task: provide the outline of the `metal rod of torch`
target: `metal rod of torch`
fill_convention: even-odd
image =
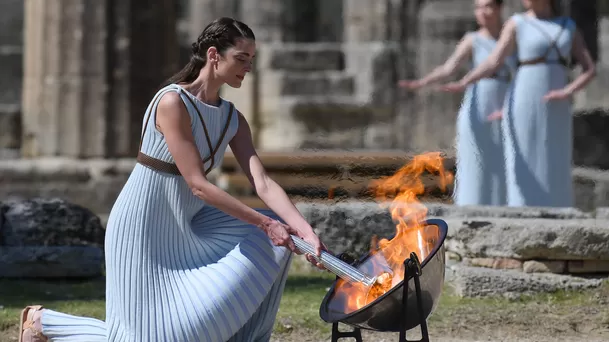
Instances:
[[[346,281],[354,283],[361,283],[368,287],[372,286],[376,282],[376,278],[372,278],[356,269],[356,268],[327,252],[322,250],[320,258],[317,256],[314,248],[307,242],[297,236],[291,235],[291,237],[297,249],[304,253],[307,253],[311,255],[328,270]]]

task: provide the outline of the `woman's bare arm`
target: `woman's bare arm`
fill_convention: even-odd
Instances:
[[[421,79],[420,82],[423,85],[428,85],[446,78],[454,74],[459,66],[460,67],[467,58],[471,57],[473,44],[473,38],[471,34],[467,34],[462,38],[449,58],[442,65],[437,67],[430,73]]]
[[[268,223],[271,219],[249,207],[207,180],[204,170],[204,166],[191,131],[191,120],[186,108],[179,94],[172,92],[163,95],[158,105],[156,117],[158,128],[164,136],[169,150],[180,172],[195,196],[218,209],[243,221],[260,227]]]
[[[503,64],[506,58],[514,51],[516,44],[516,22],[512,19],[507,21],[502,30],[496,46],[484,62],[479,65],[463,77],[459,82],[463,85],[468,85],[474,83],[483,78],[493,75]]]
[[[278,215],[290,226],[295,228],[302,227],[309,227],[309,225],[293,204],[283,189],[272,179],[268,175],[254,147],[250,127],[247,121],[243,115],[239,112],[239,127],[237,132],[230,143],[231,150],[251,184],[262,201],[272,210]]]
[[[239,111],[238,115],[239,121],[239,127],[237,132],[230,143],[231,150],[248,179],[259,197],[269,208],[283,219],[296,235],[311,243],[316,250],[318,255],[325,248],[313,231],[313,229],[294,205],[285,192],[274,180],[269,177],[254,147],[250,127],[245,117]]]
[[[572,51],[575,58],[582,67],[582,73],[564,88],[570,95],[580,90],[588,84],[596,75],[596,67],[588,49],[587,48],[584,40],[579,30],[576,30],[573,41]]]

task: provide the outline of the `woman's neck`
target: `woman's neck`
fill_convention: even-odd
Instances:
[[[551,18],[555,16],[552,9],[549,5],[545,4],[541,4],[539,5],[535,5],[533,6],[527,11],[529,15],[540,19],[546,19]]]
[[[501,21],[496,24],[487,26],[481,28],[479,32],[482,34],[495,39],[496,41],[499,37],[501,32]]]
[[[210,105],[217,106],[220,104],[219,92],[222,82],[215,78],[212,72],[208,67],[204,67],[199,74],[199,76],[191,83],[184,87],[188,91],[197,97],[201,101]]]

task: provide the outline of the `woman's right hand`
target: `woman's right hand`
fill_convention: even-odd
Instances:
[[[424,86],[425,84],[419,80],[401,80],[397,83],[399,87],[411,90],[415,90],[420,88]]]
[[[440,86],[437,88],[441,91],[448,92],[454,92],[452,93],[459,92],[463,92],[467,87],[467,83],[461,80],[462,81],[451,82]]]
[[[302,254],[295,246],[293,242],[289,232],[290,228],[286,225],[274,219],[268,218],[259,226],[267,235],[271,241],[275,246],[283,246],[287,248],[293,252],[297,254]]]

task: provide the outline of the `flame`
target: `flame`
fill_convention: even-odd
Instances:
[[[404,268],[403,262],[414,251],[421,262],[427,257],[434,247],[435,242],[425,231],[426,226],[420,223],[427,217],[427,209],[417,198],[425,192],[425,186],[421,176],[425,173],[435,174],[441,190],[445,191],[447,185],[452,183],[453,175],[444,169],[444,161],[440,153],[432,152],[415,156],[412,160],[391,176],[375,180],[369,185],[381,207],[386,208],[390,211],[392,219],[397,223],[395,236],[390,240],[385,238],[379,239],[375,236],[372,238],[370,256],[367,260],[366,270],[361,270],[369,275],[378,277],[375,285],[368,289],[362,284],[353,284],[340,279],[336,282],[335,298],[344,305],[343,312],[348,313],[359,309],[375,300],[403,280]]]

